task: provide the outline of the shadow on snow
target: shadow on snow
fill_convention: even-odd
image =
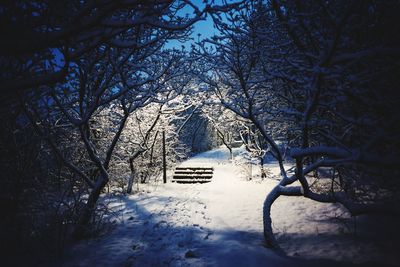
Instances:
[[[139,200],[124,198],[114,198],[115,207],[126,211],[114,230],[109,234],[98,239],[83,241],[77,245],[64,257],[67,261],[60,266],[272,266],[325,266],[378,266],[372,263],[356,265],[350,263],[327,260],[308,260],[292,257],[280,257],[273,251],[263,246],[262,233],[230,230],[218,231],[213,231],[197,225],[177,225],[165,219],[162,211],[158,214],[154,214],[142,207],[141,203],[148,203],[152,201],[159,201],[171,206],[178,198],[150,196]],[[312,242],[312,237],[302,236],[305,242]]]

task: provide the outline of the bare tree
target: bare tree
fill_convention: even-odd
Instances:
[[[37,88],[41,85],[53,85],[63,81],[69,71],[70,64],[77,61],[91,51],[102,46],[125,49],[139,49],[146,46],[156,46],[161,40],[187,38],[186,32],[196,21],[201,20],[206,12],[213,11],[212,6],[207,6],[204,10],[200,10],[189,1],[153,1],[149,2],[135,1],[102,1],[98,2],[84,1],[60,1],[56,3],[51,1],[31,1],[27,3],[20,1],[13,1],[2,4],[1,9],[3,27],[1,31],[2,40],[1,45],[2,72],[1,81],[1,89],[7,95],[16,90]],[[178,12],[185,8],[193,11],[192,16],[178,16]],[[142,40],[143,32],[152,33]]]
[[[80,217],[79,226],[76,232],[76,236],[81,236],[96,206],[97,201],[102,190],[110,179],[108,169],[113,153],[130,114],[139,108],[162,96],[163,92],[172,91],[165,85],[168,81],[182,74],[175,66],[181,58],[176,52],[162,52],[162,56],[150,49],[150,54],[127,54],[111,49],[103,49],[75,67],[68,84],[49,90],[47,98],[40,98],[36,106],[32,104],[26,107],[26,113],[30,115],[32,122],[42,134],[47,136],[52,147],[63,161],[65,165],[82,178],[90,189],[90,193]],[[81,168],[76,160],[67,158],[63,155],[63,147],[58,146],[53,137],[54,121],[63,120],[70,126],[70,132],[74,131],[79,141],[82,145],[90,163],[96,171],[90,177],[86,171]],[[114,109],[121,110],[119,118],[114,123],[113,134],[108,143],[97,144],[98,133],[96,127],[95,114],[102,110],[107,104],[112,104]],[[148,64],[149,68],[136,67],[126,61],[131,57],[136,57],[135,65]],[[41,109],[45,101],[50,112],[45,113]],[[80,91],[75,91],[77,86]],[[116,57],[121,61],[115,61]]]
[[[399,5],[393,2],[388,3],[349,1],[313,1],[306,3],[272,1],[264,4],[260,1],[255,1],[241,11],[228,13],[225,20],[214,16],[215,24],[222,33],[200,45],[199,53],[207,57],[203,67],[213,70],[201,74],[199,78],[214,90],[222,105],[251,122],[262,136],[280,166],[281,180],[267,196],[264,203],[264,235],[268,246],[280,248],[272,232],[270,213],[272,204],[280,196],[302,196],[321,202],[341,203],[353,215],[372,212],[398,212],[397,205],[388,205],[393,199],[397,186],[390,189],[391,194],[371,199],[371,195],[376,195],[372,188],[377,184],[381,187],[389,180],[395,183],[390,177],[388,170],[398,173],[398,153],[390,148],[398,147],[398,132],[391,127],[399,118],[391,107],[398,98],[394,88],[398,66],[395,62],[398,58],[398,43],[389,35],[378,33],[378,29],[390,33],[386,27],[396,21],[393,10],[399,10]],[[331,170],[331,185],[327,191],[319,191],[310,185],[308,173]],[[290,154],[296,161],[295,175],[288,175],[284,165],[284,155],[276,140],[284,141],[290,149]],[[344,185],[353,179],[350,188],[358,189],[367,183],[363,195],[351,195]],[[354,178],[364,173],[363,183]],[[301,186],[293,186],[293,182],[299,182]],[[367,28],[375,33],[369,36]],[[386,14],[385,18],[381,17],[382,12]],[[338,175],[340,180],[336,186]]]
[[[237,119],[235,114],[228,110],[224,110],[221,106],[209,104],[210,105],[205,105],[202,109],[202,113],[207,119],[211,124],[217,133],[218,138],[220,139],[223,144],[229,151],[231,161],[233,158],[233,148],[236,142],[240,141]]]

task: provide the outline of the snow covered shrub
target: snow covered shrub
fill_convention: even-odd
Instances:
[[[253,160],[250,154],[245,150],[243,145],[243,149],[239,152],[239,154],[234,157],[233,162],[234,165],[238,166],[240,171],[239,176],[246,180],[252,180],[253,176],[253,168],[256,166],[253,166]]]
[[[4,256],[3,261],[12,265],[20,266],[33,264],[40,265],[44,262],[48,262],[61,255],[65,247],[70,240],[70,235],[78,220],[79,209],[86,193],[86,187],[78,180],[74,176],[53,151],[44,137],[37,133],[29,123],[29,119],[21,114],[14,114],[14,118],[2,117],[0,123],[1,130],[0,145],[0,162],[5,168],[1,175],[0,184],[0,202],[3,208],[3,214],[0,220],[1,250]],[[85,163],[80,153],[79,146],[65,146],[64,156],[71,156]],[[73,140],[74,136],[70,133],[66,136],[64,129],[60,126],[55,134],[60,145],[67,139]],[[25,256],[20,258],[21,253]]]
[[[187,155],[187,150],[183,144],[178,139],[176,132],[176,127],[170,122],[176,118],[169,112],[163,113],[165,109],[170,109],[168,104],[161,104],[151,103],[138,109],[128,117],[112,157],[111,157],[109,166],[110,180],[109,185],[112,191],[125,192],[130,192],[134,184],[137,190],[143,183],[155,182],[160,176],[162,169],[163,132],[165,133],[166,139],[166,152],[168,165],[171,167]],[[110,142],[114,135],[118,125],[118,120],[123,115],[123,111],[116,106],[112,105],[105,108],[94,117],[95,125],[94,129],[100,133],[95,137],[100,151]]]

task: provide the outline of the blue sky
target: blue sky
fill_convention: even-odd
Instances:
[[[196,23],[194,25],[192,36],[196,42],[198,38],[198,34],[201,34],[201,39],[210,37],[216,34],[218,31],[214,28],[212,19],[211,19],[209,15],[205,20],[199,21]],[[174,47],[180,49],[183,44],[187,50],[190,46],[194,41],[188,41],[184,43],[180,42],[176,40],[173,40],[168,42],[165,46],[165,48],[172,48]],[[205,6],[202,0],[193,0],[192,2],[201,8],[204,8]],[[187,13],[192,16],[193,11],[191,8],[187,8],[183,10],[182,9],[182,14],[179,15],[184,15]],[[216,4],[218,5],[222,4],[222,0],[214,0],[212,4]],[[231,0],[227,2],[235,2]]]
[[[209,17],[208,16],[206,20],[197,22],[194,26],[193,32],[192,34],[192,38],[194,38],[194,41],[189,41],[183,43],[179,41],[175,40],[168,41],[168,42],[165,46],[165,48],[172,48],[174,47],[180,49],[183,44],[187,50],[190,46],[195,40],[196,42],[198,38],[198,34],[201,34],[200,39],[201,37],[201,39],[210,37],[216,34],[217,30],[213,27],[213,23],[211,18]]]

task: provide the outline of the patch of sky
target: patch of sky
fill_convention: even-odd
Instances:
[[[200,40],[210,38],[215,35],[218,35],[219,31],[214,26],[213,20],[209,14],[204,19],[199,21],[194,24],[189,40],[182,41],[180,40],[170,40],[165,44],[164,49],[182,49],[189,50],[192,45]],[[177,14],[180,16],[185,16],[194,17],[194,9],[189,6],[185,6],[187,7],[181,9]],[[222,5],[226,2],[231,4],[238,1],[212,0],[214,1],[208,1],[209,4],[214,5]],[[196,5],[201,10],[205,8],[205,4],[203,0],[193,0],[192,3]]]

